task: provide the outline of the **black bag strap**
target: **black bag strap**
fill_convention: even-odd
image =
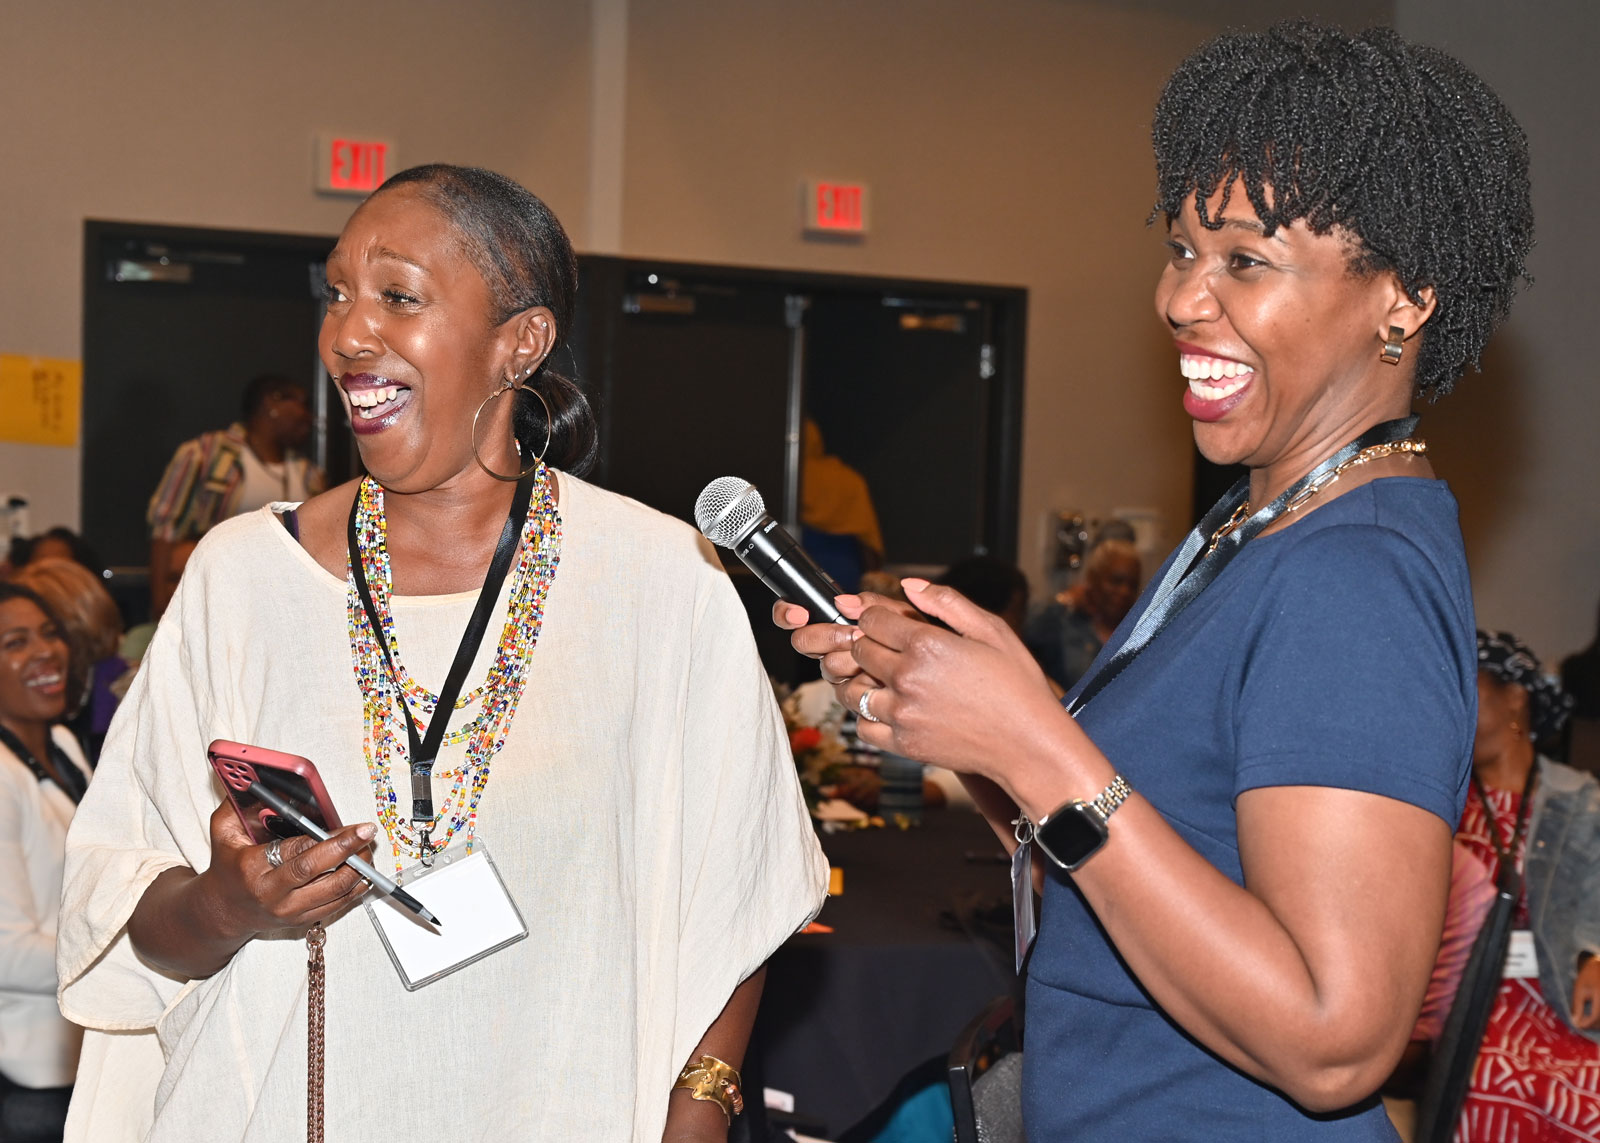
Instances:
[[[1066,708],[1073,717],[1127,668],[1170,623],[1219,576],[1244,545],[1281,517],[1295,499],[1328,481],[1338,468],[1369,447],[1401,441],[1413,433],[1419,418],[1411,416],[1378,424],[1342,448],[1210,546],[1212,538],[1248,499],[1248,476],[1241,478],[1189,533],[1126,640],[1109,659],[1101,660]]]
[[[1523,879],[1514,862],[1503,862],[1496,883],[1496,894],[1471,950],[1419,1099],[1415,1143],[1450,1143],[1469,1088],[1471,1076],[1500,987],[1516,909],[1522,895]]]
[[[396,688],[407,730],[410,767],[412,778],[412,822],[432,824],[434,812],[431,788],[431,772],[467,673],[476,655],[518,545],[518,540],[529,509],[535,476],[531,470],[519,480],[511,507],[474,608],[437,701],[425,735],[419,736],[414,718],[403,693],[399,693],[399,676],[372,600],[358,545],[357,518],[360,500],[359,491],[351,510],[348,526],[349,559],[354,583],[368,622]]]

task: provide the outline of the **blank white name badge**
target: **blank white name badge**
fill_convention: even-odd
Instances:
[[[474,840],[469,854],[465,843],[454,845],[433,856],[430,865],[415,864],[400,874],[396,881],[440,919],[438,931],[387,897],[370,898],[365,906],[407,990],[414,991],[525,938],[528,932],[517,908],[506,889],[482,840]]]
[[[1510,937],[1503,975],[1504,979],[1528,979],[1537,978],[1539,974],[1537,954],[1533,934],[1528,930],[1513,930]]]

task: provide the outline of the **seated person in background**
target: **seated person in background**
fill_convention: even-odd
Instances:
[[[241,401],[242,421],[183,443],[176,450],[146,512],[151,531],[150,565],[152,617],[160,618],[176,585],[168,576],[171,544],[202,536],[221,520],[247,513],[275,501],[300,502],[324,489],[324,475],[297,451],[308,439],[312,423],[308,393],[300,381],[269,375],[253,379],[246,388]]]
[[[1466,1143],[1484,1140],[1589,1140],[1600,1121],[1600,810],[1600,781],[1540,755],[1546,744],[1557,740],[1570,702],[1528,647],[1510,634],[1478,632],[1479,702],[1471,790],[1457,837],[1493,878],[1502,853],[1525,863],[1525,894],[1514,921],[1516,929],[1532,930],[1537,969],[1516,957],[1516,938],[1478,1056],[1456,1138]]]
[[[43,599],[20,584],[0,583],[0,859],[6,872],[0,879],[0,1138],[9,1143],[60,1143],[82,1032],[63,1018],[56,1003],[55,948],[66,834],[75,806],[87,786],[87,768],[73,736],[58,724],[66,705],[68,649],[62,630]]]
[[[97,555],[76,532],[64,526],[57,526],[31,538],[16,537],[12,542],[8,562],[13,573],[32,563],[48,559],[64,559],[74,561],[98,576],[104,574],[105,566]]]
[[[827,454],[819,426],[809,417],[804,420],[800,515],[803,529],[802,542],[808,553],[848,592],[860,590],[861,576],[882,566],[885,547],[868,485],[861,474],[837,457]]]
[[[125,673],[111,685],[112,694],[119,700],[126,695],[156,629],[156,622],[151,620],[131,626],[124,634],[118,654],[127,666]],[[168,552],[167,575],[168,582],[174,590],[190,557],[198,544],[198,540],[187,540],[169,546]]]
[[[1004,619],[1012,630],[1020,634],[1027,615],[1030,588],[1026,577],[1016,564],[991,556],[973,556],[952,564],[935,582],[955,588],[980,607]]]
[[[1565,731],[1563,759],[1574,768],[1600,774],[1600,630],[1587,648],[1563,660],[1561,667],[1562,687],[1575,703]]]
[[[1082,677],[1138,596],[1142,569],[1137,549],[1127,540],[1107,539],[1097,544],[1086,558],[1083,579],[1069,587],[1027,621],[1020,634],[1025,645],[1054,684],[1065,694]]]
[[[1579,717],[1600,718],[1600,625],[1597,625],[1597,633],[1587,648],[1564,659],[1561,665],[1561,679],[1563,688],[1573,700],[1573,714]]]
[[[119,700],[110,688],[128,669],[119,652],[123,633],[121,614],[99,577],[78,563],[67,559],[34,559],[12,577],[13,581],[33,590],[45,600],[62,623],[71,654],[66,709],[67,724],[85,748],[91,761],[95,760]]]

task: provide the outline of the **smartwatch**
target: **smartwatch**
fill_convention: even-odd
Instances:
[[[1069,873],[1074,872],[1106,843],[1108,836],[1108,819],[1131,793],[1131,787],[1119,773],[1108,786],[1092,801],[1073,800],[1059,807],[1038,822],[1033,828],[1033,839],[1044,854],[1058,866]]]

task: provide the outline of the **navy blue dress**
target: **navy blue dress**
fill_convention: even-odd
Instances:
[[[1198,852],[1242,885],[1234,801],[1245,789],[1316,784],[1376,793],[1423,807],[1454,827],[1464,806],[1476,718],[1475,624],[1456,504],[1443,481],[1387,477],[1353,489],[1276,534],[1251,540],[1213,583],[1079,716],[1080,725],[1123,775]],[[1394,1140],[1396,1136],[1376,1098],[1341,1114],[1312,1115],[1201,1047],[1158,1009],[1126,967],[1067,875],[1046,879],[1039,937],[1030,965],[1023,1115],[1031,1143],[1151,1140]],[[1113,654],[1148,601],[1142,599],[1101,654]]]

